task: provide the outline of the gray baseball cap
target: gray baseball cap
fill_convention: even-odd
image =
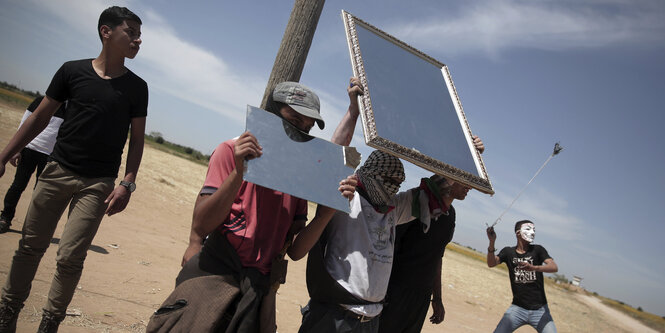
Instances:
[[[320,114],[320,102],[318,96],[311,90],[307,87],[299,83],[295,82],[285,81],[276,85],[273,91],[273,101],[280,102],[287,104],[297,112],[308,117],[315,119],[316,122],[320,129],[323,129],[325,125],[324,121]]]

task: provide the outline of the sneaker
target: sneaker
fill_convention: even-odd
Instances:
[[[5,233],[8,231],[9,231],[11,224],[11,219],[6,218],[8,217],[0,216],[0,234]]]
[[[3,301],[4,302],[0,302],[0,333],[12,333],[16,332],[16,325],[20,310],[21,310],[22,306],[11,306]]]
[[[59,324],[64,319],[64,315],[59,317],[49,312],[44,310],[44,312],[37,333],[57,333]]]

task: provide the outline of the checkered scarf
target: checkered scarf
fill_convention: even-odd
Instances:
[[[398,192],[401,183],[405,178],[404,168],[400,160],[396,157],[381,151],[373,151],[365,162],[356,172],[359,179],[365,188],[371,204],[375,206],[383,206],[388,204],[393,196]],[[398,179],[399,183],[394,182]]]

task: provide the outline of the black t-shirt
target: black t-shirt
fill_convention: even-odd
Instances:
[[[402,288],[406,287],[410,289],[428,292],[432,290],[434,278],[437,274],[438,263],[444,253],[446,245],[452,240],[455,227],[455,209],[451,206],[446,216],[442,215],[436,220],[432,220],[428,232],[424,234],[423,225],[419,220],[396,226],[395,248],[392,268],[388,290],[389,295],[393,285],[398,285]]]
[[[45,94],[59,102],[68,100],[64,121],[59,130],[57,140],[51,158],[57,161],[66,168],[84,177],[116,177],[120,166],[122,153],[128,134],[131,118],[147,116],[148,93],[147,84],[139,77],[129,70],[122,76],[111,79],[101,79],[92,66],[92,59],[65,62],[55,74]]]
[[[27,108],[27,111],[34,112],[37,108],[43,99],[43,95],[39,97],[35,98]],[[66,106],[66,103],[63,103],[56,111],[53,115],[52,117],[60,118],[63,119]]]
[[[516,247],[505,247],[499,252],[498,256],[501,262],[505,262],[508,267],[509,274],[513,296],[512,304],[514,304],[528,310],[535,310],[547,304],[544,288],[543,272],[528,271],[517,268],[518,262],[527,262],[533,265],[540,265],[547,259],[551,258],[545,248],[539,245],[529,245],[529,247],[523,255],[516,252]]]

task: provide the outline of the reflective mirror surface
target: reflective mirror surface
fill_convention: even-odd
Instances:
[[[421,167],[490,194],[494,193],[481,157],[472,145],[472,135],[447,67],[443,64],[346,12],[342,12],[346,30],[354,73],[364,85],[365,93],[361,98],[361,115],[366,143],[370,146],[407,160]]]
[[[277,116],[259,108],[248,106],[246,121],[246,129],[254,135],[263,149],[263,156],[247,162],[247,171],[243,174],[246,181],[324,205],[339,210],[349,212],[348,200],[342,196],[338,189],[341,180],[354,173],[355,166],[345,166],[345,147],[305,134]],[[354,148],[346,146],[346,150]]]

